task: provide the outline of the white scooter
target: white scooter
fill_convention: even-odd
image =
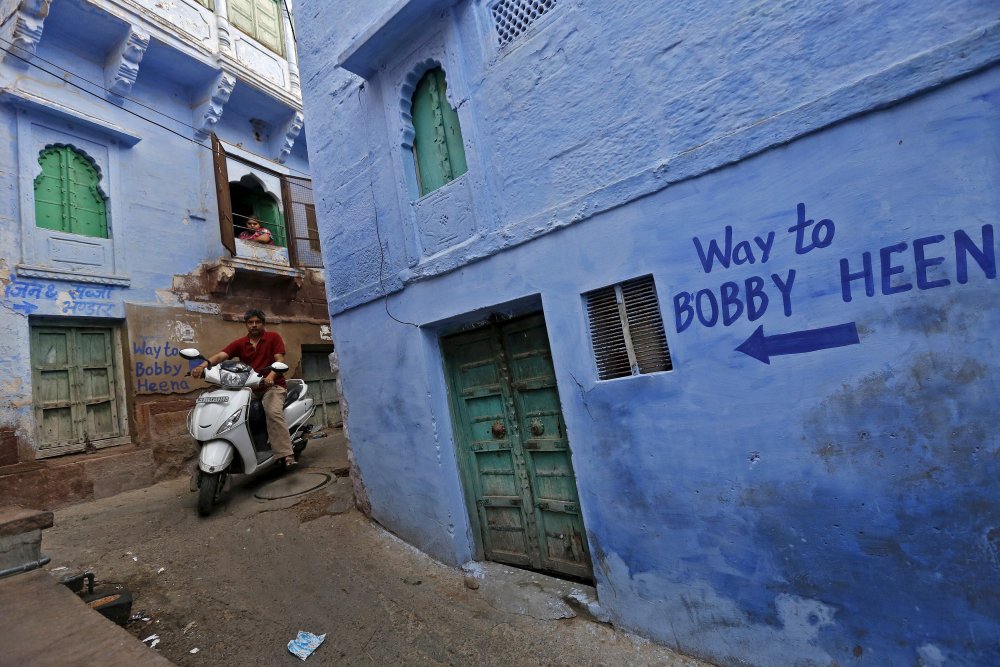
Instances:
[[[230,474],[249,474],[271,466],[279,461],[272,453],[268,439],[265,416],[260,398],[253,391],[271,369],[280,374],[287,372],[287,364],[275,362],[262,375],[246,364],[235,360],[228,360],[214,366],[208,364],[203,377],[205,381],[218,387],[200,395],[188,416],[188,431],[200,446],[197,475],[198,513],[207,516],[227,488]],[[315,410],[313,398],[307,395],[307,385],[301,379],[288,379],[284,415],[290,434],[296,461],[306,445],[308,437],[314,426],[308,423]],[[182,357],[189,360],[207,360],[195,347],[179,350]]]

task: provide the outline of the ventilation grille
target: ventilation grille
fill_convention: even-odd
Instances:
[[[555,6],[557,0],[498,0],[491,9],[497,31],[499,46],[503,47],[513,41],[527,30],[536,20]]]
[[[590,292],[585,295],[593,347],[600,380],[673,370],[654,283],[651,275]]]

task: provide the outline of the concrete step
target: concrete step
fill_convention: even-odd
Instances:
[[[48,510],[57,509],[81,502],[113,496],[124,491],[149,486],[154,482],[154,463],[151,450],[133,445],[123,445],[99,450],[95,452],[76,454],[0,467],[0,496],[5,503]]]
[[[71,667],[75,666],[128,667],[136,666],[167,667],[174,664],[92,609],[47,571],[35,571],[0,579],[0,646],[4,646],[0,658],[0,666],[29,665],[36,667]]]

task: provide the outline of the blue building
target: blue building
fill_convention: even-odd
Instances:
[[[300,54],[319,218],[324,247],[332,320],[358,482],[375,520],[447,564],[484,558],[596,582],[600,605],[616,625],[724,665],[983,665],[1000,663],[1000,446],[995,399],[1000,389],[997,253],[1000,186],[1000,7],[994,2],[586,2],[579,0],[388,0],[337,4],[303,1]]]
[[[214,351],[243,331],[241,314],[250,304],[266,309],[285,337],[293,367],[330,353],[325,293],[306,154],[301,98],[289,4],[276,0],[58,0],[27,0],[8,4],[0,33],[0,124],[4,138],[0,161],[0,183],[6,195],[0,217],[0,493],[6,501],[46,508],[112,493],[180,472],[196,453],[183,419],[201,382],[191,382],[177,349],[194,345]],[[272,244],[239,239],[253,214],[271,231]]]

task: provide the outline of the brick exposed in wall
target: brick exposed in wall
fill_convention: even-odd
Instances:
[[[18,441],[15,428],[10,427],[5,428],[0,428],[0,466],[13,465],[19,463],[18,445]]]

